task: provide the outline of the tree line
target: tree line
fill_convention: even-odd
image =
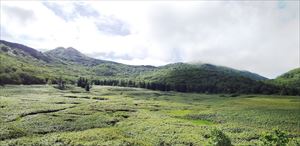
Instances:
[[[191,92],[206,93],[230,93],[253,94],[269,94],[292,95],[300,95],[300,91],[295,88],[293,88],[285,86],[278,86],[261,82],[254,82],[250,84],[240,83],[241,82],[229,83],[212,83],[190,84],[184,84],[172,83],[156,82],[138,81],[126,79],[106,79],[102,80],[92,80],[93,84],[98,85],[114,86],[143,88],[147,89],[165,91]]]
[[[1,74],[0,79],[0,85],[11,84],[44,84],[48,83],[57,84],[63,88],[64,84],[61,84],[62,82],[74,84],[75,83],[79,87],[81,87],[88,91],[90,90],[93,84],[98,85],[116,86],[127,87],[133,87],[149,89],[153,90],[166,91],[190,92],[205,93],[227,93],[256,94],[268,94],[291,95],[300,95],[300,91],[298,88],[294,88],[289,86],[281,85],[277,85],[254,81],[250,82],[238,81],[224,82],[220,83],[212,81],[213,82],[191,83],[179,83],[157,82],[140,80],[122,79],[100,79],[88,80],[87,78],[79,77],[77,81],[67,81],[60,78],[54,78],[50,79],[46,78],[40,78],[33,75],[28,74],[24,73],[20,73],[15,79],[11,77],[5,77],[9,74]]]
[[[92,84],[87,78],[81,77],[77,80],[77,86],[83,88],[87,91],[90,91],[91,87],[92,89]]]

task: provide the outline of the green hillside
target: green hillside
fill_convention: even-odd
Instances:
[[[72,48],[65,48],[67,49],[61,47],[44,53],[39,52],[32,48],[22,45],[14,43],[7,42],[0,40],[0,57],[1,61],[0,68],[0,77],[1,84],[37,84],[49,82],[55,82],[57,78],[61,77],[70,82],[74,82],[78,78],[81,76],[91,78],[105,78],[109,77],[118,78],[125,78],[130,76],[134,76],[138,75],[142,72],[150,71],[156,68],[152,66],[132,66],[114,62],[95,59],[87,56]]]
[[[79,77],[84,77],[94,81],[97,85],[112,85],[136,87],[166,91],[170,90],[184,92],[219,93],[249,93],[272,94],[283,94],[294,95],[300,93],[294,89],[299,84],[299,69],[290,72],[280,77],[274,81],[276,84],[257,74],[246,71],[242,71],[222,66],[218,66],[210,64],[200,64],[176,63],[158,67],[150,66],[136,66],[123,64],[115,62],[96,59],[87,56],[73,48],[66,48],[60,47],[43,53],[29,47],[23,45],[0,40],[0,58],[1,62],[0,67],[0,84],[34,84],[57,83],[57,79],[61,78],[67,82],[74,84]],[[288,87],[284,87],[281,85],[289,85]]]
[[[48,57],[53,58],[53,59],[61,62],[64,63],[64,62],[71,63],[79,65],[90,66],[94,66],[99,64],[108,63],[114,63],[112,62],[106,61],[94,59],[87,56],[81,53],[77,50],[71,47],[67,48],[59,47],[58,48],[48,51],[45,52],[45,53]]]
[[[80,76],[84,74],[88,74],[91,72],[86,71],[86,67],[74,66],[68,66],[62,65],[56,64],[58,65],[49,64],[27,57],[14,57],[0,53],[0,62],[1,60],[0,69],[0,78],[1,84],[38,84],[45,83],[49,81],[55,81],[57,78],[62,77],[70,81],[76,79],[77,76]]]
[[[148,82],[153,82],[159,84],[163,84],[163,86],[170,86],[169,88],[172,90],[187,92],[191,91],[195,92],[214,93],[261,93],[263,88],[266,94],[270,94],[276,92],[277,88],[273,87],[274,86],[264,84],[263,82],[257,81],[251,78],[256,75],[247,76],[247,74],[243,74],[244,72],[224,67],[217,66],[209,64],[193,64],[177,63],[161,67],[157,70],[143,74],[144,75],[139,76],[139,80],[142,80]],[[260,78],[257,75],[256,78]]]
[[[296,68],[298,69],[294,69],[278,77],[274,80],[272,80],[276,83],[275,84],[283,85],[291,87],[296,87],[300,89],[300,68]]]

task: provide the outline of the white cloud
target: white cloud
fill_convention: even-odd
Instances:
[[[148,65],[162,65],[167,63],[180,61],[191,62],[199,61],[212,63],[255,72],[272,78],[298,66],[299,58],[299,1],[277,1],[253,2],[223,1],[219,2],[197,1],[165,1],[161,2],[141,1],[98,1],[76,2],[48,2],[28,1],[24,2],[14,1],[1,1],[1,39],[22,43],[39,49],[52,49],[59,46],[67,47],[71,46],[82,52],[99,58],[112,60],[135,65],[141,64]],[[21,14],[17,12],[27,12]]]

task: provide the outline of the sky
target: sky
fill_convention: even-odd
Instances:
[[[176,1],[169,0],[165,1],[40,1],[15,1],[1,0],[0,27],[0,39],[20,43],[41,50],[49,50],[58,47],[72,47],[91,57],[134,65],[151,65],[158,66],[176,62],[209,63],[235,68],[241,70],[246,70],[260,74],[269,78],[273,78],[292,69],[299,67],[300,63],[299,28],[300,1],[275,0],[271,1]]]

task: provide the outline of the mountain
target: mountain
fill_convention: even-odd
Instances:
[[[170,86],[171,90],[173,88],[178,91],[190,91],[197,92],[220,93],[233,93],[237,92],[244,93],[251,93],[260,92],[260,87],[265,86],[263,82],[259,82],[257,79],[261,80],[265,80],[265,78],[261,76],[247,72],[240,71],[233,69],[225,67],[208,64],[193,64],[179,63],[175,63],[160,67],[159,69],[143,74],[139,76],[139,80],[151,82],[164,86]]]
[[[248,71],[242,71],[227,67],[214,65],[213,64],[201,63],[175,63],[173,64],[169,64],[165,66],[162,67],[162,69],[174,69],[178,68],[193,67],[197,69],[204,69],[204,70],[220,72],[233,75],[234,76],[242,76],[246,78],[248,78],[259,81],[266,80],[267,80],[267,78],[254,73],[252,73]]]
[[[294,69],[290,71],[289,71],[278,77],[274,80],[271,81],[274,83],[280,85],[282,85],[290,87],[295,87],[299,88],[300,91],[300,68],[295,68],[297,69]]]
[[[137,75],[142,72],[149,71],[155,69],[155,67],[151,66],[137,66],[127,65],[111,61],[108,61],[96,59],[89,57],[83,54],[77,50],[71,47],[67,48],[59,47],[58,48],[48,51],[45,52],[46,55],[63,64],[76,66],[80,66],[87,67],[91,71],[93,75],[98,76],[103,76],[108,77],[110,76],[122,78],[123,77],[127,77]]]
[[[73,48],[65,48],[61,47],[42,53],[30,47],[20,44],[0,40],[0,84],[33,84],[56,83],[59,77],[70,83],[75,83],[79,77],[91,78],[101,84],[141,87],[158,90],[172,90],[186,92],[231,93],[257,93],[268,94],[281,93],[281,86],[278,82],[290,82],[292,87],[298,84],[299,71],[298,69],[278,78],[276,83],[272,83],[268,79],[257,74],[246,71],[242,71],[226,67],[203,63],[176,63],[158,67],[141,65],[139,66],[128,65],[111,61],[101,60],[92,58],[85,55]],[[289,87],[290,88],[284,88],[285,94],[296,94],[300,93]]]
[[[38,51],[34,49],[21,44],[13,43],[2,40],[0,40],[0,45],[1,43],[3,47],[1,49],[2,52],[9,52],[13,54],[18,55],[29,56],[38,60],[41,60],[46,62],[50,62],[51,60],[50,58],[45,55],[41,52]],[[8,47],[4,47],[4,45],[6,46],[10,46]]]
[[[133,77],[138,75],[143,72],[149,71],[154,69],[157,67],[149,66],[137,66],[127,65],[119,63],[91,58],[81,53],[75,49],[70,47],[68,48],[64,48],[60,47],[43,53],[36,50],[27,46],[21,44],[13,43],[1,40],[0,43],[0,58],[1,62],[0,67],[0,82],[3,84],[21,84],[19,83],[28,84],[32,84],[49,82],[55,82],[56,78],[62,77],[71,82],[76,80],[80,76],[92,78],[122,78]],[[26,81],[32,77],[33,81]]]
[[[59,47],[58,48],[48,51],[45,52],[45,54],[51,58],[53,58],[62,62],[68,62],[77,64],[82,65],[89,66],[93,66],[104,63],[115,63],[113,62],[105,61],[92,58],[89,57],[83,54],[77,50],[71,47],[67,48]]]

